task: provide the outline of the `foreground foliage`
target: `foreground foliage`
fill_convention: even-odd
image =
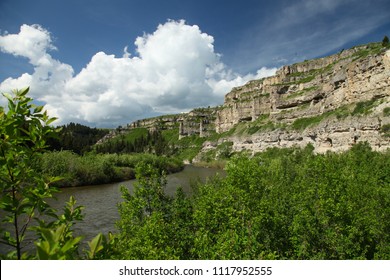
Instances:
[[[141,189],[136,190],[134,194],[124,193],[125,200],[120,207],[121,219],[118,224],[120,229],[119,254],[115,258],[149,259],[390,259],[390,158],[390,154],[373,152],[367,144],[358,144],[349,151],[341,154],[314,155],[310,146],[305,149],[271,149],[252,158],[243,155],[234,157],[226,167],[227,177],[214,180],[204,185],[199,186],[194,196],[187,199],[181,191],[172,198],[158,197],[164,184],[155,173],[146,182],[141,180]],[[146,210],[146,201],[154,201],[153,211]],[[157,187],[158,191],[151,192],[156,196],[147,198],[144,193]]]
[[[59,179],[54,177],[43,178],[36,164],[39,158],[46,148],[46,140],[57,133],[49,124],[55,120],[49,117],[43,107],[32,104],[32,99],[27,96],[29,88],[19,91],[15,91],[10,94],[3,94],[8,101],[8,109],[0,107],[0,206],[1,220],[0,229],[1,259],[80,259],[80,252],[79,247],[82,237],[74,237],[72,227],[75,222],[82,219],[81,206],[75,206],[75,200],[71,197],[62,214],[60,214],[46,202],[55,195],[56,189],[52,187],[52,183]],[[89,243],[89,249],[85,254],[90,258],[94,258],[104,253],[110,240],[101,235],[99,235]],[[34,241],[36,251],[34,255],[32,245]],[[37,234],[34,238],[33,230]]]

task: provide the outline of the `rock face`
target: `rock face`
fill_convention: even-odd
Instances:
[[[226,132],[240,125],[246,124],[247,128],[253,127],[261,119],[265,119],[274,124],[270,129],[261,129],[257,132],[243,133],[239,135],[231,135],[229,140],[234,142],[234,150],[238,151],[246,149],[256,152],[264,150],[269,147],[279,147],[304,146],[310,143],[314,146],[316,152],[337,151],[349,149],[353,144],[362,141],[368,141],[375,150],[383,150],[390,147],[389,138],[383,135],[383,130],[390,122],[385,109],[390,106],[390,50],[386,50],[379,44],[371,44],[364,46],[358,47],[327,57],[286,66],[278,70],[275,76],[250,82],[240,87],[235,88],[225,96],[225,101],[222,109],[217,112],[215,128],[218,133]],[[314,123],[300,128],[296,126],[305,119]],[[260,123],[264,126],[264,121]]]
[[[158,129],[161,130],[179,128],[179,138],[194,135],[198,135],[201,137],[207,137],[210,133],[215,131],[215,118],[218,108],[199,108],[193,110],[188,113],[184,113],[180,114],[163,116],[152,118],[138,120],[128,125],[126,131],[136,128],[142,127],[150,130],[154,130]]]
[[[312,128],[299,132],[293,131],[277,130],[255,134],[251,136],[241,137],[237,137],[233,139],[233,149],[236,151],[248,150],[254,153],[263,151],[269,148],[287,148],[296,146],[299,147],[304,147],[309,144],[313,145],[316,153],[324,153],[328,151],[338,152],[347,150],[355,144],[359,142],[368,142],[374,150],[380,151],[384,151],[390,148],[390,142],[388,137],[384,137],[380,130],[382,122],[390,123],[390,119],[386,118],[382,119],[378,117],[374,118],[358,117],[349,117],[341,121],[336,118],[331,118]]]
[[[247,150],[259,152],[271,147],[285,147],[313,145],[316,152],[321,153],[328,151],[344,151],[359,142],[366,141],[376,150],[385,150],[390,147],[390,49],[377,42],[367,45],[355,47],[327,57],[302,62],[280,68],[274,76],[249,82],[243,86],[234,88],[226,94],[223,106],[212,108],[195,109],[188,113],[140,120],[128,125],[126,130],[138,127],[145,127],[149,129],[164,129],[179,128],[179,138],[196,134],[201,136],[207,136],[215,132],[220,134],[219,142],[212,145],[208,141],[204,148],[205,151],[225,141],[233,142],[233,150],[238,151]]]

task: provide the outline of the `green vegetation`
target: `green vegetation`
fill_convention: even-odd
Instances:
[[[388,46],[387,44],[387,46],[382,43],[372,43],[362,46],[360,46],[357,52],[353,54],[353,60],[356,60],[364,58],[371,55],[375,55],[379,54],[385,50]]]
[[[278,86],[283,85],[292,85],[299,84],[308,83],[315,79],[315,74],[317,74],[313,71],[309,71],[311,72],[298,72],[294,74],[298,77],[301,77],[302,75],[302,78],[298,80],[290,82],[287,82],[279,84],[274,84]],[[313,75],[310,75],[310,73],[313,73]]]
[[[203,144],[207,139],[208,138],[202,138],[197,135],[191,135],[175,141],[176,142],[175,147],[175,157],[176,157],[181,160],[186,160],[190,162],[194,159],[195,156],[199,153],[202,148]]]
[[[355,107],[351,114],[351,115],[355,116],[356,115],[366,115],[372,112],[370,111],[381,102],[381,100],[375,99],[376,98],[366,101],[358,102]]]
[[[292,99],[303,95],[309,92],[314,91],[319,89],[319,87],[317,86],[311,86],[313,87],[309,87],[297,92],[290,94],[286,96],[286,99]]]
[[[285,129],[286,125],[279,123],[271,122],[273,121],[268,120],[268,122],[258,123],[260,122],[255,123],[254,125],[250,125],[247,130],[247,133],[251,135],[258,132],[270,131],[278,129]]]
[[[233,155],[232,146],[233,146],[233,142],[227,141],[220,144],[214,149],[210,149],[210,150],[206,152],[201,154],[201,165],[205,166],[220,167],[225,165],[226,161],[227,160]]]
[[[75,222],[82,219],[81,206],[75,207],[75,201],[72,196],[64,208],[63,214],[58,214],[56,209],[52,208],[46,201],[54,196],[56,189],[51,186],[58,178],[44,178],[36,167],[36,163],[47,146],[47,139],[55,135],[57,131],[49,126],[55,119],[49,117],[43,107],[32,104],[32,99],[27,97],[28,87],[26,89],[3,94],[8,101],[8,110],[0,106],[0,208],[1,214],[0,235],[0,242],[3,246],[7,246],[6,254],[0,259],[77,259],[81,257],[79,247],[82,237],[74,237],[72,227]],[[100,234],[89,243],[89,249],[85,252],[88,259],[103,255],[105,245],[110,243],[110,239]],[[32,230],[36,232],[35,246],[36,250],[35,254],[26,251],[26,233]],[[30,224],[33,220],[37,221],[35,227]]]
[[[366,115],[372,112],[372,109],[379,105],[379,104],[383,102],[383,99],[374,99],[376,98],[366,101],[359,102],[355,104],[352,111],[351,105],[342,106],[333,111],[329,111],[317,116],[301,118],[294,121],[291,126],[292,129],[301,131],[307,128],[318,124],[325,119],[334,116],[338,119],[342,119],[348,116],[353,116]],[[389,110],[384,109],[384,115]]]
[[[156,130],[152,132],[145,128],[135,128],[124,134],[122,133],[117,136],[102,143],[94,146],[94,150],[98,153],[153,153],[157,155],[169,155],[173,153],[171,148],[168,143],[163,136],[160,130]]]
[[[118,224],[119,234],[115,258],[120,259],[390,259],[390,184],[390,175],[387,171],[390,166],[390,153],[381,154],[373,152],[367,144],[358,144],[346,153],[338,154],[314,155],[312,146],[305,149],[271,149],[252,158],[242,155],[235,156],[226,166],[227,178],[216,178],[208,183],[197,187],[194,196],[186,197],[180,189],[172,199],[162,195],[165,184],[164,178],[150,170],[146,178],[141,179],[137,190],[131,196],[125,189],[123,195],[125,200],[120,207],[121,218]]]
[[[69,150],[74,152],[80,154],[91,151],[94,144],[110,131],[107,129],[102,129],[92,128],[79,124],[71,123],[67,125],[60,126],[56,128],[59,132],[57,138],[49,138],[47,142],[49,150]]]
[[[390,137],[390,124],[385,124],[387,125],[382,125],[381,130],[381,134],[382,132],[383,136],[388,137]]]
[[[390,107],[387,107],[383,109],[383,115],[386,116],[390,116]]]
[[[179,140],[179,130],[177,126],[176,128],[164,130],[158,130],[151,132],[144,128],[138,128],[132,129],[127,133],[119,135],[98,145],[95,145],[94,150],[100,154],[108,153],[127,154],[131,153],[146,154],[154,154],[164,158],[169,157],[175,162],[184,160],[191,161],[198,154],[207,138],[202,138],[197,135],[186,136]]]
[[[388,47],[389,45],[389,40],[388,36],[384,36],[383,40],[382,41],[382,46],[384,47]]]
[[[148,165],[142,165],[137,170],[137,174],[138,182],[135,187],[133,196],[125,187],[121,189],[124,201],[119,206],[120,219],[117,224],[119,231],[115,248],[116,255],[110,257],[118,259],[190,259],[191,255],[192,236],[188,229],[192,227],[192,206],[180,187],[173,198],[166,196],[164,190],[167,181],[165,175],[158,172]]]
[[[123,181],[135,178],[135,169],[138,164],[149,164],[158,170],[163,170],[168,173],[178,172],[184,168],[183,163],[178,159],[157,156],[152,154],[87,154],[83,156],[78,155],[69,151],[61,151],[59,152],[50,152],[43,154],[37,162],[37,167],[43,176],[53,176],[62,178],[54,184],[57,186],[63,187],[89,185]]]
[[[321,121],[334,114],[334,111],[330,111],[332,112],[327,112],[317,116],[301,118],[294,121],[291,126],[294,130],[298,130],[300,131],[312,126],[319,124]]]

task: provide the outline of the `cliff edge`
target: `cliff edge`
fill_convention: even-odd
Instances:
[[[348,149],[357,142],[368,141],[374,150],[384,150],[390,147],[389,139],[390,113],[390,50],[379,43],[374,43],[357,47],[326,57],[282,67],[277,72],[275,76],[249,82],[243,86],[235,88],[225,96],[225,101],[223,106],[217,113],[215,126],[218,133],[224,133],[228,136],[221,141],[233,141],[233,150],[240,151],[246,149],[255,152],[262,151],[270,147],[284,147],[313,145],[316,152],[339,151]]]

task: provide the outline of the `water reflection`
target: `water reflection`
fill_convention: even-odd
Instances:
[[[74,227],[76,235],[84,235],[88,241],[100,232],[105,234],[109,232],[115,232],[115,222],[119,217],[117,209],[117,204],[121,201],[120,186],[123,185],[132,190],[135,180],[125,181],[126,182],[93,186],[77,187],[64,189],[57,195],[58,200],[52,204],[57,208],[62,208],[65,203],[72,194],[77,201],[77,205],[83,205],[85,208],[83,212],[85,216],[83,221],[77,223]],[[191,185],[199,181],[204,183],[207,179],[217,174],[217,173],[224,177],[225,171],[217,169],[197,167],[189,165],[181,172],[168,175],[167,179],[168,183],[166,189],[167,194],[173,195],[177,188],[181,186],[186,193],[191,193]]]

